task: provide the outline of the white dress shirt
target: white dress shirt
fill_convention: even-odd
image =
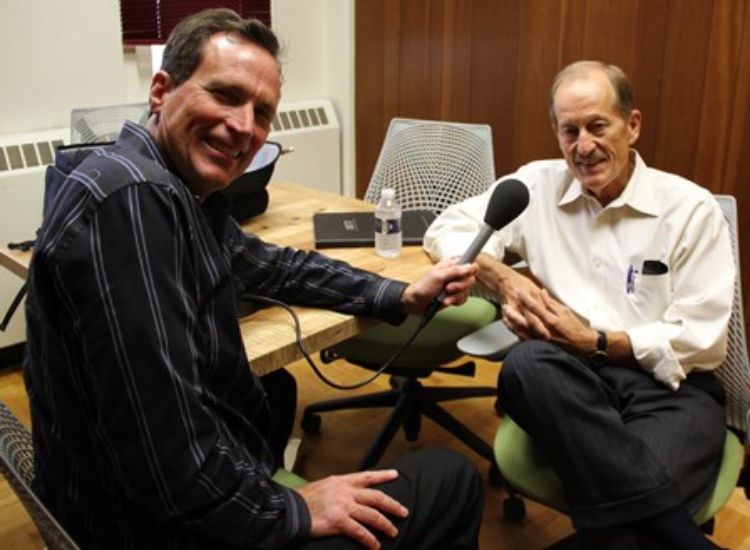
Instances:
[[[528,208],[513,222],[490,238],[482,252],[501,260],[507,250],[525,259],[531,272],[554,297],[572,309],[591,328],[607,331],[627,331],[635,358],[655,379],[675,390],[691,370],[713,370],[721,364],[726,354],[728,320],[732,309],[735,269],[727,224],[716,201],[707,190],[683,178],[651,168],[635,153],[635,170],[622,194],[604,208],[586,191],[568,169],[564,160],[547,160],[528,163],[513,174],[500,179],[517,178],[527,185],[531,196]],[[450,207],[436,219],[425,234],[424,247],[434,259],[461,256],[480,229],[493,186],[487,192]]]

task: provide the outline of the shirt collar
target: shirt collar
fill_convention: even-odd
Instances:
[[[170,172],[175,173],[167,159],[167,157],[161,150],[149,132],[142,126],[130,121],[126,121],[118,138],[116,144],[122,146],[127,149],[132,150],[148,158],[153,160]]]
[[[144,127],[127,120],[117,140],[117,146],[122,146],[152,160],[157,163],[168,172],[187,189],[184,183],[179,177],[167,157],[150,134]],[[193,197],[195,202],[203,212],[217,240],[220,240],[229,217],[229,202],[223,193],[215,192],[201,202],[197,197]]]
[[[647,168],[646,164],[635,150],[631,150],[635,160],[635,166],[631,177],[622,193],[606,207],[609,208],[618,208],[626,205],[637,211],[654,216],[659,215],[659,206],[654,196],[653,190],[644,180],[644,174]],[[562,195],[558,205],[563,206],[581,200],[585,200],[583,186],[577,178],[571,177],[570,184]]]

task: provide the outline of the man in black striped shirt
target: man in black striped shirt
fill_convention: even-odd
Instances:
[[[463,302],[473,281],[477,266],[441,263],[412,285],[392,281],[311,252],[273,246],[241,231],[219,191],[241,174],[265,140],[281,94],[277,37],[256,20],[243,20],[229,10],[213,10],[188,18],[176,28],[166,47],[162,69],[152,78],[149,119],[145,128],[128,122],[115,145],[94,150],[79,163],[59,154],[54,173],[65,181],[40,232],[29,278],[26,380],[32,410],[37,492],[82,547],[222,548],[340,547],[475,548],[483,499],[477,473],[463,458],[443,450],[407,456],[392,469],[331,477],[291,490],[270,479],[280,464],[268,444],[274,421],[261,382],[249,369],[235,316],[235,277],[254,293],[296,303],[399,322],[406,313],[421,313],[445,286],[447,306]]]

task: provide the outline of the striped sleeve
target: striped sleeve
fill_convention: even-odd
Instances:
[[[331,309],[343,313],[373,317],[395,324],[402,322],[406,316],[401,311],[400,300],[407,283],[384,278],[371,272],[356,268],[345,262],[332,259],[315,251],[306,251],[270,244],[249,233],[244,233],[234,221],[230,220],[227,239],[235,275],[244,283],[247,290],[256,294],[272,297],[293,304]]]

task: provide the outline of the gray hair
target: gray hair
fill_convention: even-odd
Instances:
[[[556,117],[554,109],[555,94],[563,82],[568,80],[587,76],[594,72],[600,72],[604,74],[610,83],[615,94],[615,106],[625,120],[633,110],[634,101],[631,82],[625,73],[618,66],[597,61],[582,60],[568,65],[561,70],[555,78],[550,89],[549,98],[549,114],[552,124],[556,126]]]

